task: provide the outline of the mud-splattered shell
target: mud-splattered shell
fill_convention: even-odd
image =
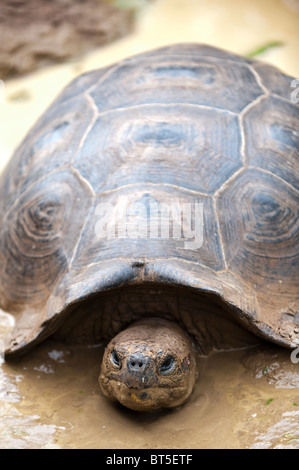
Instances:
[[[90,322],[96,340],[107,333],[111,335],[130,319],[153,313],[177,319],[197,338],[203,350],[222,345],[220,337],[227,324],[226,314],[242,327],[277,343],[293,348],[299,341],[298,261],[299,215],[299,115],[293,79],[270,66],[205,45],[183,44],[163,48],[129,58],[109,67],[79,76],[63,92],[39,120],[18,149],[0,180],[0,308],[14,315],[17,322],[6,352],[23,351],[52,333],[60,326],[69,334],[77,321],[82,323],[81,331],[87,331]]]

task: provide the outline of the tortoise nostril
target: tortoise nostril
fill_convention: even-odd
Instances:
[[[128,358],[127,365],[128,369],[132,371],[140,371],[144,370],[149,361],[149,358],[140,354],[133,355]]]

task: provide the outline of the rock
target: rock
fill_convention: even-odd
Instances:
[[[100,45],[105,44],[125,35],[130,32],[133,24],[133,10],[119,9],[103,0],[2,0],[0,11],[0,27],[1,33],[0,56],[0,79],[28,73],[44,65],[64,61],[82,54]]]

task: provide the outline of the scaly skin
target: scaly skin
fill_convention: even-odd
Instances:
[[[188,399],[192,392],[196,379],[196,358],[191,341],[180,327],[165,319],[151,317],[134,323],[112,339],[106,348],[104,353],[99,381],[103,394],[112,401],[118,400],[122,405],[137,411],[149,411],[161,408],[168,408],[180,405]]]

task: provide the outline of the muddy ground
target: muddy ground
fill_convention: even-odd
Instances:
[[[299,366],[291,361],[290,352],[268,344],[237,351],[213,353],[207,358],[200,358],[197,385],[188,403],[174,410],[145,413],[134,412],[106,400],[101,394],[98,383],[98,378],[103,347],[67,346],[49,339],[22,358],[17,358],[2,365],[0,379],[0,443],[1,448],[18,448],[145,449],[175,449],[228,448],[232,449],[247,448],[299,448]]]

